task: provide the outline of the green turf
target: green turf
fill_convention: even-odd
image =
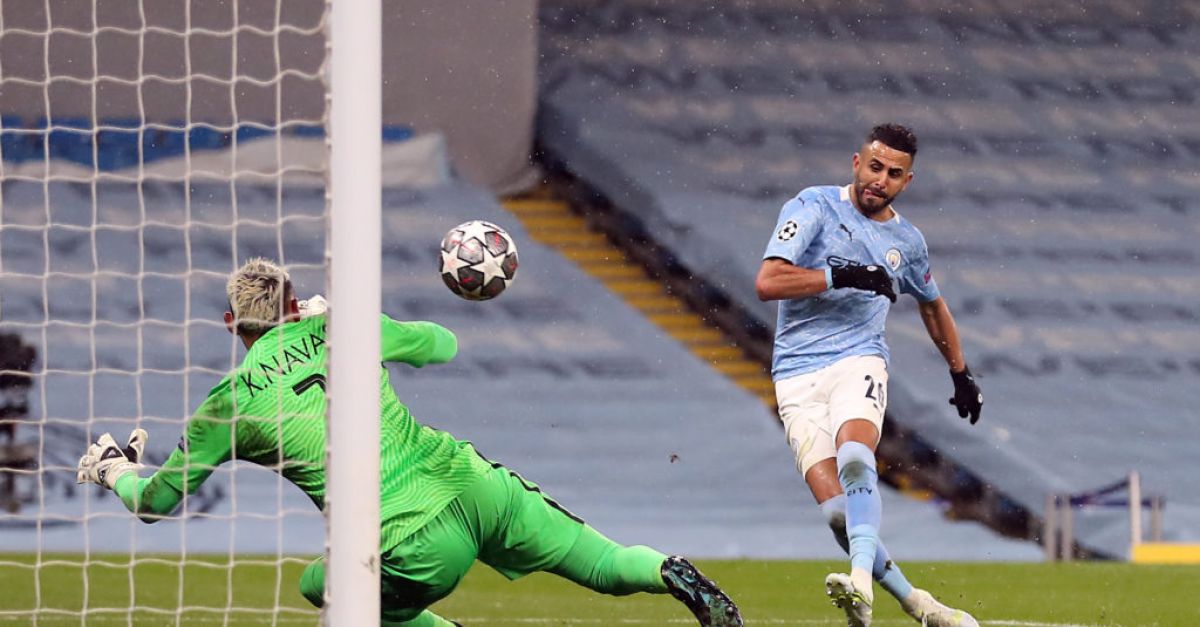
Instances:
[[[34,624],[29,614],[40,606],[37,625],[266,625],[315,625],[318,619],[296,590],[303,560],[286,560],[279,569],[272,558],[241,557],[233,569],[224,558],[193,557],[182,573],[173,556],[144,557],[131,569],[128,556],[94,556],[85,572],[77,555],[44,556],[40,570],[34,571],[32,555],[0,555],[0,625]],[[913,563],[904,566],[911,579],[950,603],[969,609],[986,625],[1200,625],[1200,614],[1190,596],[1200,589],[1200,568],[1098,563],[1055,564]],[[481,564],[474,569],[457,592],[434,608],[441,614],[473,626],[517,627],[535,625],[692,625],[687,612],[669,597],[642,595],[620,598],[600,596],[548,575],[536,575],[511,583]],[[844,619],[823,599],[822,582],[825,573],[844,565],[840,562],[753,561],[701,561],[699,565],[739,603],[749,625],[845,625]],[[875,619],[879,626],[912,624],[881,591]],[[86,597],[89,614],[80,620]],[[271,613],[277,603],[284,611]]]

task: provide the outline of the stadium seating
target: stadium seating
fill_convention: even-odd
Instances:
[[[538,135],[545,149],[622,209],[637,216],[658,243],[765,324],[774,325],[774,305],[756,300],[753,280],[782,203],[808,185],[848,183],[851,155],[872,124],[893,120],[913,125],[922,140],[915,181],[898,203],[899,212],[923,229],[931,248],[935,276],[957,317],[972,368],[980,376],[987,400],[982,423],[973,428],[957,418],[945,401],[951,390],[944,363],[928,341],[911,299],[902,299],[891,317],[889,336],[894,355],[890,414],[1030,512],[1040,512],[1048,492],[1085,492],[1139,469],[1149,490],[1166,494],[1165,538],[1178,541],[1200,541],[1200,486],[1172,480],[1178,469],[1192,466],[1191,435],[1200,425],[1190,391],[1200,371],[1200,281],[1194,276],[1200,130],[1193,111],[1200,94],[1194,66],[1179,65],[1197,50],[1192,22],[1165,9],[1138,16],[1113,3],[1111,11],[1078,12],[1064,5],[975,8],[944,3],[863,10],[859,5],[805,9],[774,1],[727,4],[718,9],[685,3],[626,0],[595,4],[558,0],[543,3],[542,120]],[[1127,514],[1119,511],[1076,518],[1080,545],[1102,555],[1125,556],[1128,550]]]
[[[814,557],[838,554],[798,478],[774,419],[759,400],[710,368],[558,253],[535,243],[488,193],[461,182],[426,187],[388,188],[384,195],[384,309],[398,318],[437,320],[458,332],[462,349],[456,362],[424,370],[393,367],[393,384],[420,420],[475,442],[482,453],[516,469],[614,538],[702,556]],[[228,551],[300,553],[322,551],[323,521],[303,495],[265,471],[244,465],[220,470],[191,502],[185,535],[176,522],[137,524],[107,491],[84,501],[71,471],[88,437],[84,420],[94,414],[91,433],[127,431],[135,417],[149,430],[151,461],[161,461],[178,440],[182,420],[241,352],[219,322],[225,307],[224,279],[235,258],[282,253],[302,296],[324,288],[323,196],[320,187],[288,186],[281,230],[275,228],[275,188],[195,182],[191,190],[191,223],[182,224],[183,187],[147,181],[145,227],[123,229],[140,221],[132,186],[101,184],[96,191],[101,221],[113,225],[90,233],[67,226],[90,220],[91,192],[86,186],[50,184],[16,182],[5,185],[5,214],[5,228],[0,332],[16,332],[39,351],[37,391],[31,395],[31,416],[45,416],[45,503],[0,518],[0,551],[39,543],[33,521],[42,516],[41,546],[48,550],[79,550],[78,518],[91,515],[86,541],[93,551]],[[494,220],[509,229],[520,246],[521,264],[514,286],[496,301],[463,302],[444,288],[436,273],[436,244],[448,228],[473,217]],[[943,522],[934,504],[908,501],[889,491],[886,497],[898,520],[911,521],[892,537],[896,556],[1029,559],[1038,552],[1025,544],[996,540],[977,524]],[[39,230],[50,218],[54,223],[44,246]],[[52,271],[44,300],[41,275]],[[38,331],[47,312],[51,321],[44,336]],[[182,254],[185,238],[190,239],[191,261]],[[961,542],[938,544],[937,537],[958,538]],[[92,326],[93,270],[96,325]]]

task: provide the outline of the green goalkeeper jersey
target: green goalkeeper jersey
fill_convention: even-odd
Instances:
[[[307,494],[320,509],[324,507],[326,436],[326,317],[321,315],[276,327],[258,339],[248,351],[241,365],[215,386],[191,418],[178,447],[151,478],[122,477],[115,489],[129,508],[137,514],[163,515],[173,511],[184,495],[194,493],[218,465],[234,459],[257,463],[283,475]],[[386,369],[381,367],[379,383],[381,411],[380,458],[381,549],[389,550],[440,512],[442,508],[491,467],[468,443],[454,439],[450,434],[419,425],[393,392]],[[457,352],[457,340],[451,331],[432,322],[399,322],[381,315],[381,350],[383,362],[398,362],[416,366],[449,361]]]

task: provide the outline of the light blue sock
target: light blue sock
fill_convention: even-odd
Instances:
[[[840,482],[846,496],[846,520],[852,568],[872,573],[876,556],[881,515],[881,501],[877,486],[877,474],[874,453],[866,445],[856,442],[847,442],[837,449],[837,463]]]
[[[846,500],[845,495],[840,493],[819,504],[820,509],[834,535],[836,541],[845,552],[849,554],[849,546],[846,531]]]
[[[890,556],[881,540],[877,543],[874,567],[872,573],[875,580],[898,601],[905,601],[914,588],[902,572],[897,564],[891,561]]]
[[[884,544],[881,539],[877,543],[875,560],[873,565],[872,574],[875,580],[879,582],[883,588],[899,601],[905,600],[914,588],[896,563],[892,562]],[[849,547],[846,529],[846,498],[844,494],[839,494],[819,504],[820,509],[831,529],[839,545],[849,554]]]

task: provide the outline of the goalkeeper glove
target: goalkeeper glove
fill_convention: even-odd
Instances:
[[[124,448],[120,448],[109,433],[104,433],[95,443],[90,445],[86,453],[80,458],[77,470],[77,483],[93,483],[113,489],[120,477],[130,472],[136,472],[142,468],[140,462],[148,435],[145,430],[139,428],[132,431],[127,444]]]
[[[892,286],[891,278],[883,267],[873,264],[865,266],[853,265],[831,267],[830,282],[832,288],[852,288],[865,290],[887,297],[893,304],[897,298]]]
[[[325,313],[328,307],[327,301],[321,295],[317,294],[308,299],[297,302],[300,313],[300,318],[302,319]]]
[[[955,388],[953,397],[948,400],[950,404],[956,406],[960,418],[966,418],[970,415],[970,423],[975,424],[979,420],[983,403],[983,396],[980,388],[968,368],[964,366],[963,370],[959,372],[950,372],[951,377]]]

